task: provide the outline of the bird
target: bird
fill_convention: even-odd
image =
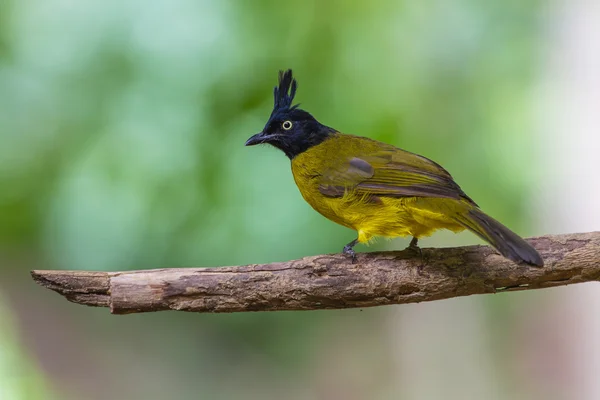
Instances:
[[[269,144],[280,150],[290,159],[293,178],[303,198],[315,210],[330,220],[356,231],[358,236],[343,247],[342,253],[356,261],[355,244],[367,244],[375,237],[391,238],[413,236],[408,249],[422,253],[417,240],[431,235],[436,230],[445,229],[455,232],[468,230],[490,244],[503,256],[515,262],[543,267],[543,259],[533,247],[518,235],[482,211],[454,180],[450,173],[437,163],[425,157],[373,139],[342,133],[321,123],[310,113],[300,108],[298,104],[292,105],[298,86],[291,69],[279,72],[278,85],[274,87],[274,107],[262,131],[250,137],[244,145]]]

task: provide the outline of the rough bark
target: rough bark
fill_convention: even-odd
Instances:
[[[529,240],[545,259],[545,266],[541,268],[515,264],[499,255],[489,246],[472,246],[452,248],[422,249],[422,258],[409,251],[359,253],[356,264],[341,254],[312,256],[292,261],[229,267],[205,268],[182,268],[113,272],[32,270],[34,281],[59,293],[72,302],[92,306],[109,307],[112,313],[119,314],[166,310],[178,310],[196,312],[224,312],[333,309],[376,306],[438,300],[467,295],[542,288],[600,280],[600,232],[587,233],[537,237]]]

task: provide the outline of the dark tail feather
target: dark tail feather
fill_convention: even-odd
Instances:
[[[543,260],[537,251],[523,239],[503,225],[477,208],[471,208],[467,213],[460,216],[457,220],[460,224],[474,233],[497,249],[504,257],[516,262],[524,262],[531,265],[543,267]]]

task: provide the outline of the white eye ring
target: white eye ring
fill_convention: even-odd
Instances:
[[[289,130],[291,129],[293,125],[291,121],[287,120],[283,122],[282,126],[284,130]]]

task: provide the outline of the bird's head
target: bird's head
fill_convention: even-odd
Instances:
[[[292,104],[297,88],[297,81],[293,78],[291,70],[279,71],[279,85],[274,88],[274,108],[269,119],[261,132],[250,137],[246,142],[245,146],[267,143],[281,150],[291,159],[297,155],[322,142],[330,135],[336,131],[321,124],[309,113]]]

